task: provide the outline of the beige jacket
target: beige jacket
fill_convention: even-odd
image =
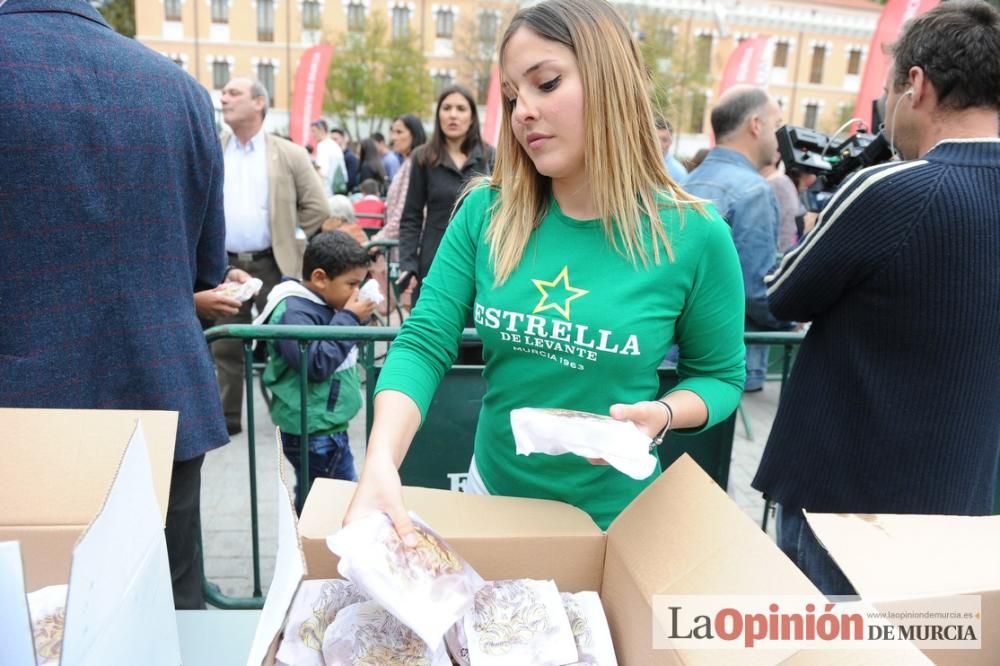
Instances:
[[[330,214],[322,181],[312,164],[305,149],[289,141],[271,134],[265,134],[268,169],[268,189],[269,221],[274,257],[282,274],[301,279],[303,243],[296,241],[295,234],[296,227],[300,227],[308,237],[314,235]],[[221,137],[224,152],[232,134],[225,131]]]

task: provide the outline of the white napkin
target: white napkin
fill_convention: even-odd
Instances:
[[[377,280],[373,278],[369,278],[362,286],[359,291],[359,296],[361,300],[366,300],[372,302],[377,305],[381,304],[385,299],[381,292],[379,284]]]
[[[637,480],[648,478],[655,470],[657,459],[649,452],[650,438],[629,421],[619,421],[607,416],[578,411],[558,409],[522,408],[511,411],[510,418],[517,454],[524,455],[539,453],[554,455],[572,453],[587,458],[604,460],[623,473]]]

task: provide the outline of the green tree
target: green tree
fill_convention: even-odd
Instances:
[[[426,61],[416,44],[415,37],[388,40],[387,24],[384,15],[374,11],[365,22],[364,33],[343,33],[338,40],[327,81],[327,92],[324,110],[333,115],[358,138],[382,128],[383,122],[403,113],[415,113],[421,116],[430,103],[430,80],[426,67]],[[363,121],[367,121],[367,131],[362,131]]]
[[[115,31],[127,37],[134,38],[136,33],[135,24],[135,9],[134,0],[102,0],[97,7],[102,16]]]
[[[711,72],[694,66],[696,58],[696,45],[693,40],[685,44],[689,31],[674,18],[661,11],[644,9],[635,11],[629,18],[637,35],[641,53],[651,79],[650,97],[654,109],[674,124],[676,135],[689,124],[689,116],[702,108],[705,90],[713,83]]]
[[[418,46],[416,36],[390,40],[385,51],[376,89],[376,97],[369,113],[369,132],[381,129],[382,121],[387,121],[404,114],[414,114],[422,118],[433,102],[433,85],[427,70],[426,61]]]

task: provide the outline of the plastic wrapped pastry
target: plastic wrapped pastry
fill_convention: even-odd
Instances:
[[[603,459],[623,473],[635,479],[644,479],[654,472],[658,460],[650,453],[650,438],[630,422],[616,420],[610,417],[585,412],[558,409],[522,408],[511,411],[510,418],[517,453],[523,455],[538,453],[553,455],[572,453],[586,458]]]
[[[322,646],[325,632],[330,623],[335,619],[339,611],[350,605],[368,600],[350,581],[334,579],[332,580],[306,580],[301,583],[289,611],[281,644],[276,656],[278,661],[297,666],[323,666]]]
[[[252,278],[243,284],[235,281],[226,282],[216,287],[216,291],[241,302],[247,301],[259,292],[264,283],[258,278]]]
[[[573,594],[561,592],[561,597],[571,628],[578,652],[577,664],[604,666],[618,666],[607,620],[599,597],[596,592],[589,591]]]
[[[451,662],[442,644],[433,650],[417,635],[386,610],[374,602],[363,602],[343,608],[326,630],[323,642],[323,657],[327,666],[450,666]]]
[[[435,649],[439,646],[446,631],[472,607],[474,595],[484,584],[483,579],[462,558],[416,515],[410,512],[419,544],[407,549],[399,538],[387,515],[378,512],[351,523],[327,539],[327,546],[341,558],[337,568],[340,574],[355,584],[360,590],[389,611]]]
[[[42,588],[27,595],[33,638],[38,666],[54,666],[59,665],[65,624],[65,608],[68,585],[55,585]]]
[[[359,291],[359,297],[363,300],[367,300],[377,305],[383,303],[385,299],[380,289],[377,279],[371,278],[363,284]]]
[[[451,658],[453,664],[457,666],[471,666],[470,662],[468,645],[464,627],[464,619],[455,623],[445,634],[445,643],[448,653]]]
[[[506,666],[511,664],[545,666],[561,666],[578,660],[578,652],[564,607],[554,582],[520,579],[487,583],[476,595],[474,611],[465,616],[464,625],[468,646],[470,663],[476,666]]]

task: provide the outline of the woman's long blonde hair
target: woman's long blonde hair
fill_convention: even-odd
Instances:
[[[604,229],[611,244],[634,263],[648,264],[650,258],[643,241],[643,215],[647,216],[654,263],[660,261],[660,241],[672,261],[672,249],[659,216],[658,199],[668,199],[676,206],[697,200],[683,191],[667,174],[654,129],[654,117],[649,98],[649,78],[637,46],[621,17],[606,0],[549,0],[517,12],[509,25],[499,46],[500,64],[503,68],[505,47],[513,34],[523,27],[571,49],[577,58],[584,91],[584,120],[586,128],[585,167]],[[538,173],[531,160],[512,134],[510,106],[506,106],[501,122],[496,161],[492,176],[477,183],[487,183],[498,191],[486,235],[498,285],[504,283],[520,261],[532,231],[538,227],[547,210],[551,179]]]

